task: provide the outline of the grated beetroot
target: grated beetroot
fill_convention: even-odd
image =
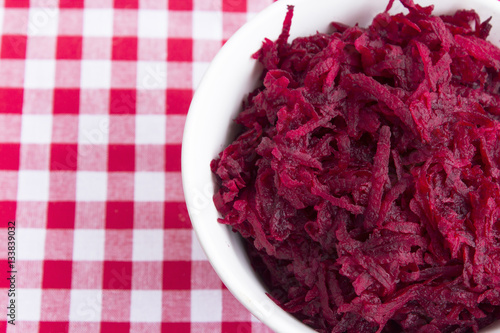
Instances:
[[[221,185],[213,199],[222,216],[220,222],[230,225],[248,241],[248,251],[255,267],[269,287],[271,297],[283,308],[319,332],[476,332],[500,317],[500,49],[486,41],[490,28],[489,19],[483,22],[473,10],[459,10],[454,15],[432,16],[432,7],[422,7],[409,0],[400,0],[409,13],[390,15],[391,0],[386,11],[376,16],[368,28],[332,23],[332,34],[319,33],[287,42],[294,8],[289,6],[280,37],[274,42],[267,39],[254,57],[264,66],[262,86],[250,94],[236,120],[242,129],[241,133],[210,165]]]

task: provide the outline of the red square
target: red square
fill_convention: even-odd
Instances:
[[[191,0],[169,0],[168,2],[168,6],[170,10],[182,10],[189,11],[193,9],[193,1]]]
[[[0,216],[1,216],[7,221],[14,221],[16,217],[16,202],[12,201],[0,201]]]
[[[63,201],[59,202],[48,202],[47,224],[47,228],[60,229],[73,229],[75,224],[75,202],[66,202]]]
[[[190,323],[162,323],[161,330],[161,332],[167,332],[186,333],[190,333],[191,331]]]
[[[42,288],[71,289],[72,265],[72,261],[60,261],[46,260],[44,262]]]
[[[165,207],[164,211],[165,223],[164,225],[165,229],[182,228],[191,228],[191,224],[187,210],[185,202],[165,202]]]
[[[108,155],[108,171],[135,171],[135,145],[110,145]]]
[[[168,40],[168,44],[167,61],[186,61],[191,62],[193,55],[193,39],[175,39],[173,38]]]
[[[6,59],[4,58],[17,59],[24,59],[26,55],[26,50],[27,36],[17,35],[2,35],[1,50],[0,57]]]
[[[59,0],[59,7],[62,8],[83,8],[84,0]]]
[[[138,0],[114,0],[114,8],[125,9],[137,9],[138,7]]]
[[[57,39],[57,44],[56,55],[57,59],[81,59],[82,55],[82,36],[59,36]]]
[[[181,145],[166,145],[166,171],[181,171]]]
[[[110,93],[109,104],[109,114],[135,114],[136,110],[136,91],[129,89],[111,89]]]
[[[69,328],[69,322],[59,322],[45,321],[41,321],[39,324],[39,333],[45,333],[64,332],[68,332]]]
[[[20,144],[0,144],[0,154],[1,158],[0,161],[0,170],[19,170],[20,158]]]
[[[246,12],[247,10],[247,1],[245,0],[223,0],[222,3],[222,8],[224,12]]]
[[[3,272],[7,272],[11,270],[8,260],[0,260],[0,268]],[[0,279],[0,288],[4,289],[9,289],[10,287],[10,280],[9,280],[6,278],[2,279]],[[7,276],[10,276],[8,275],[10,274],[6,273]]]
[[[12,8],[28,8],[30,5],[30,0],[4,0],[4,5],[7,9],[8,7]]]
[[[231,333],[235,332],[242,333],[250,333],[252,332],[251,323],[249,322],[222,322],[221,325],[221,332],[224,333]]]
[[[191,287],[191,262],[187,261],[165,261],[163,264],[163,290],[189,290]]]
[[[53,112],[55,114],[79,114],[80,94],[80,89],[54,89]]]
[[[77,170],[77,162],[78,156],[77,149],[78,149],[76,144],[52,144],[50,150],[50,170],[60,171],[63,170]]]
[[[132,275],[132,262],[112,261],[104,261],[103,278],[103,289],[124,289],[126,290],[131,289]]]
[[[134,202],[123,202],[106,202],[106,228],[111,229],[133,229]]]
[[[137,60],[137,44],[138,46],[137,38],[133,37],[113,37],[112,44],[112,60]]]
[[[167,114],[180,114],[184,115],[188,113],[188,111],[192,98],[193,94],[193,90],[173,89],[169,89],[167,92],[166,102],[167,100]]]
[[[101,322],[101,332],[125,333],[129,333],[130,331],[130,323],[114,322]]]
[[[0,113],[22,113],[23,101],[23,89],[18,89],[0,88]]]

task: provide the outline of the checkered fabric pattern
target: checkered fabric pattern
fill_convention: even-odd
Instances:
[[[3,309],[0,332],[247,332],[271,332],[238,303],[217,277],[196,240],[186,211],[181,184],[180,162],[182,133],[191,97],[209,63],[224,42],[247,20],[273,1],[266,0],[0,0],[0,247],[0,303]],[[16,247],[17,265],[16,294],[17,314],[15,327],[6,323],[7,288],[7,223],[10,219],[16,221]]]

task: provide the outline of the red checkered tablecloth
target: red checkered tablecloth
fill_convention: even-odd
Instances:
[[[271,332],[238,303],[217,277],[196,240],[186,210],[181,184],[180,160],[182,132],[191,97],[209,63],[224,42],[253,15],[270,4],[270,0],[0,0],[0,263],[1,332],[247,332]],[[15,273],[8,273],[8,222],[15,220]],[[15,326],[7,323],[8,305],[15,301]],[[6,277],[15,275],[14,290]],[[9,297],[9,289],[15,292],[15,297]]]

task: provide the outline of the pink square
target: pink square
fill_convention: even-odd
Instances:
[[[114,15],[113,36],[136,36],[138,27],[138,15],[136,10],[118,9],[114,9]]]
[[[3,59],[0,63],[0,86],[5,87],[23,87],[24,82],[25,64],[25,60],[17,60]]]
[[[137,103],[136,114],[165,114],[166,104],[166,95],[164,90],[138,90],[136,98],[137,98]]]
[[[72,266],[72,289],[102,289],[102,284],[103,266],[102,262],[96,261],[73,261]]]
[[[192,234],[191,230],[183,229],[168,229],[164,231],[164,261],[187,261],[191,260],[191,250]]]
[[[46,228],[47,206],[47,202],[28,202],[18,201],[17,204],[16,220],[23,221],[23,227],[30,228]],[[0,176],[4,173],[0,173]],[[1,179],[0,184],[2,184]]]
[[[103,37],[83,37],[82,55],[82,59],[104,59],[106,60],[111,58],[111,48],[112,42],[111,38]]]
[[[49,201],[75,201],[76,185],[76,173],[72,171],[54,171],[50,173],[50,180]]]
[[[136,88],[137,78],[137,65],[135,61],[112,61],[111,78],[111,88]]]
[[[79,9],[59,9],[58,35],[78,36],[82,34],[83,28],[83,11]]]
[[[208,1],[204,0],[193,0],[193,10],[208,11],[221,11],[222,9],[222,0],[212,0]]]
[[[18,171],[0,171],[0,200],[11,201],[17,201],[17,187]],[[17,215],[19,215],[20,206],[21,202],[17,202],[17,211],[18,211]]]
[[[167,57],[167,44],[166,39],[141,38],[140,38],[138,41],[138,60],[155,61],[164,61]]]
[[[192,261],[191,278],[191,289],[219,289],[222,287],[222,283],[220,279],[215,272],[211,265],[209,261]]]
[[[21,115],[4,114],[0,114],[0,142],[7,143],[16,143],[20,142],[21,134]]]
[[[23,110],[23,114],[52,114],[53,91],[49,89],[25,89],[24,91]]]
[[[165,146],[161,145],[136,145],[136,171],[165,171]]]
[[[110,321],[115,322],[129,322],[130,318],[131,298],[131,290],[102,290],[102,309],[101,320],[104,322]]]
[[[70,290],[58,289],[46,289],[42,291],[40,318],[41,321],[67,321],[69,316],[70,304],[71,297],[70,296]]]
[[[162,322],[190,322],[191,306],[191,297],[190,290],[169,290],[162,292]]]
[[[92,332],[99,332],[100,328],[100,322],[95,323],[93,322],[76,322],[73,321],[69,322],[69,329],[68,333],[73,333]]]
[[[56,52],[56,37],[40,36],[28,36],[27,44],[27,48],[26,59],[54,59]]]
[[[81,65],[80,61],[76,60],[58,60],[56,63],[56,69],[55,86],[59,88],[76,88],[80,87],[80,71]]]
[[[80,92],[80,114],[108,114],[109,96],[109,91],[102,89],[82,89]]]
[[[2,34],[13,34],[26,35],[28,30],[29,11],[28,8],[24,9],[14,8],[12,9],[8,8],[4,10],[3,19],[3,25]]]
[[[192,12],[184,11],[169,11],[168,32],[169,38],[173,38],[177,37],[184,38],[192,38]],[[212,2],[216,1],[210,1],[202,0],[207,3]]]
[[[167,87],[171,89],[171,88],[178,89],[191,89],[193,85],[192,80],[192,63],[188,62],[169,62],[168,66]]]
[[[17,264],[17,268],[18,272],[25,272],[23,278],[19,279],[19,284],[15,287],[22,288],[41,288],[42,283],[43,261],[38,261],[18,260]]]
[[[186,115],[167,115],[166,138],[166,143],[175,144],[181,144],[182,141],[183,131],[186,119]]]
[[[49,166],[50,154],[50,145],[44,144],[22,144],[20,154],[20,170],[48,170]]]
[[[73,230],[53,229],[47,229],[46,232],[45,248],[44,259],[53,260],[72,260],[73,244]]]
[[[251,320],[251,315],[249,311],[226,289],[222,290],[222,322],[247,322]]]
[[[162,275],[162,262],[152,261],[147,262],[133,262],[132,270],[132,290],[162,290],[162,279],[160,278]]]
[[[77,169],[81,171],[107,171],[107,145],[86,144],[82,144],[78,146],[78,152]]]
[[[203,40],[193,40],[193,61],[208,62],[212,61],[212,60],[221,48],[221,44],[219,41]]]
[[[52,119],[52,143],[77,143],[78,135],[78,116],[74,115],[54,115]]]
[[[105,260],[120,261],[132,261],[132,251],[133,235],[132,230],[117,230],[107,229],[105,237]]]
[[[273,3],[273,0],[253,0],[251,1],[247,1],[247,11],[256,13],[261,11]]]
[[[184,196],[182,186],[181,176],[181,172],[165,172],[165,201],[169,202],[179,202],[184,201]]]
[[[134,220],[133,224],[135,229],[163,229],[163,215],[164,211],[162,202],[134,202]]]
[[[39,332],[39,322],[20,321],[16,320],[16,324],[15,326],[11,325],[8,325],[7,333],[28,332]],[[6,302],[2,303],[5,304],[5,303]]]
[[[113,0],[85,0],[85,7],[88,8],[113,8]]]
[[[107,192],[108,190],[107,199],[110,201],[133,201],[134,197],[134,174],[131,172],[109,172],[108,175],[108,183]]]
[[[75,219],[75,229],[79,228],[84,229],[103,229],[105,225],[105,202],[76,202]]]
[[[245,13],[232,13],[224,12],[223,15],[223,39],[228,39],[242,26],[246,23],[247,19],[247,14]]]
[[[163,10],[167,9],[167,3],[166,1],[150,0],[139,0],[139,8],[142,9],[156,9]]]
[[[194,322],[196,323],[191,323],[191,333],[195,333],[214,332],[222,332],[221,323],[204,322],[202,323]]]
[[[109,118],[109,140],[108,138],[110,144],[135,144],[135,117],[130,115],[110,115]]]
[[[149,333],[162,332],[161,329],[161,323],[139,323],[134,322],[130,323],[130,333]]]

